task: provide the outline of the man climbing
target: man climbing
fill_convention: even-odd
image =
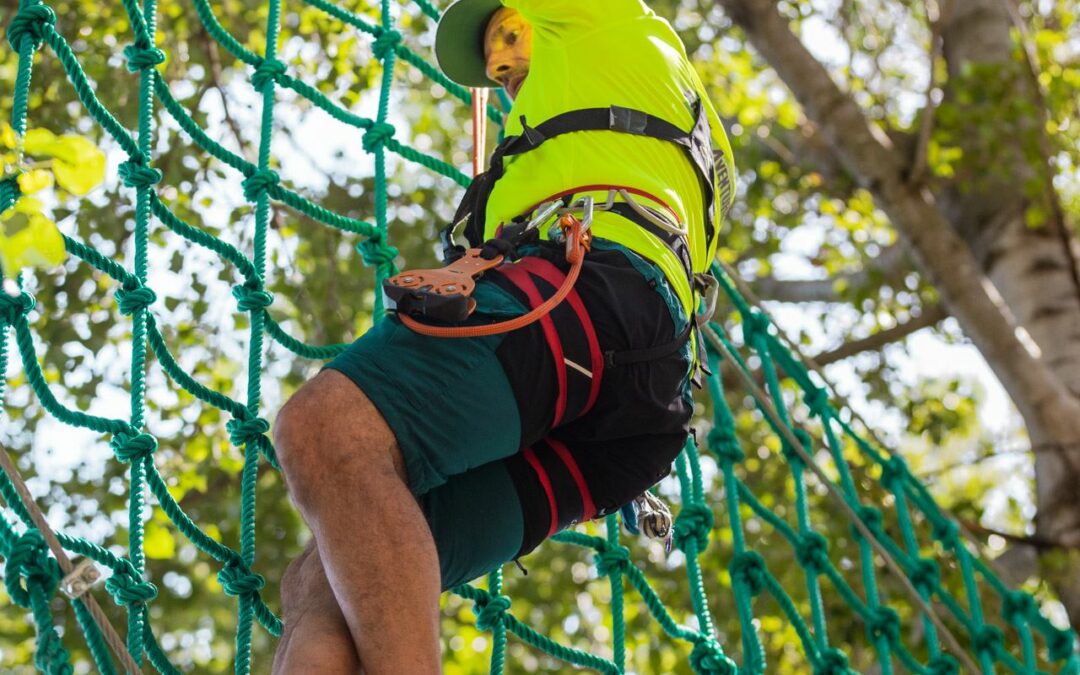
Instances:
[[[489,173],[474,182],[458,211],[467,239],[489,259],[502,255],[513,261],[486,273],[476,284],[469,326],[484,326],[521,316],[566,286],[578,234],[590,246],[567,298],[542,318],[519,330],[482,337],[431,337],[412,330],[394,315],[378,324],[304,387],[281,409],[275,424],[276,447],[292,497],[314,534],[314,543],[288,570],[282,584],[284,631],[275,659],[275,672],[353,673],[415,675],[440,672],[439,593],[527,554],[549,535],[572,524],[616,511],[663,477],[685,442],[693,407],[689,385],[697,359],[692,325],[708,286],[704,273],[715,250],[718,224],[731,199],[731,152],[722,128],[674,30],[639,0],[461,0],[447,10],[437,30],[436,54],[447,75],[466,86],[503,87],[515,101]],[[433,317],[416,316],[420,325],[440,324]],[[556,222],[569,227],[564,244]],[[452,259],[463,250],[448,244]]]

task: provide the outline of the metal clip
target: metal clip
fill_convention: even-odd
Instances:
[[[706,325],[712,318],[715,312],[719,291],[719,282],[710,273],[699,273],[694,275],[695,286],[704,289],[703,299],[705,304],[705,311],[695,313],[695,320],[698,327]]]
[[[536,215],[530,220],[525,229],[527,231],[541,227],[553,218],[557,217],[562,206],[561,200],[556,199],[541,204],[536,211]]]
[[[582,215],[579,220],[581,223],[581,233],[584,234],[590,230],[593,219],[595,207],[595,201],[592,196],[586,195],[576,200],[569,205],[558,209],[557,214],[559,216],[570,214],[580,211]],[[549,239],[553,241],[561,243],[563,240],[563,234],[558,221],[553,224],[549,230]]]
[[[85,558],[74,567],[71,573],[63,578],[60,588],[70,599],[76,599],[82,596],[100,580],[101,576],[100,571],[91,559]]]
[[[621,197],[623,201],[640,216],[665,231],[678,236],[688,236],[688,228],[679,226],[677,222],[673,224],[670,220],[653,209],[638,202],[626,189],[620,188],[609,190],[606,202],[596,207],[597,210],[606,211],[611,210],[615,202],[616,195]]]

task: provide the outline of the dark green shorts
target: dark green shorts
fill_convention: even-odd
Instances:
[[[376,325],[327,366],[345,374],[366,393],[395,434],[408,470],[409,484],[427,518],[437,545],[444,589],[471,580],[536,547],[546,536],[583,518],[596,517],[617,509],[666,474],[685,440],[692,406],[688,391],[689,343],[660,359],[604,369],[581,351],[585,334],[568,301],[552,312],[548,331],[539,323],[511,333],[481,338],[439,339],[415,334],[391,315]],[[597,242],[575,287],[578,308],[586,308],[596,331],[592,346],[619,351],[654,348],[685,332],[686,319],[660,271],[626,249]],[[497,321],[521,315],[532,300],[500,274],[490,273],[477,284],[475,322]],[[565,270],[558,250],[547,246],[536,255]],[[557,364],[550,338],[560,335],[564,352]],[[556,289],[537,277],[537,290],[546,298]],[[592,391],[589,373],[590,364],[598,382]]]

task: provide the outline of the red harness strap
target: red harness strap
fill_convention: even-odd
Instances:
[[[577,316],[583,330],[586,336],[589,348],[592,374],[589,396],[586,404],[579,414],[580,417],[587,413],[595,403],[599,393],[604,367],[604,359],[593,324],[578,294],[575,289],[566,299]],[[521,261],[529,265],[528,270],[541,278],[556,288],[560,286],[565,276],[557,267],[545,259],[529,257]]]
[[[542,316],[540,322],[547,342],[551,351],[555,367],[558,391],[552,424],[552,428],[557,427],[564,417],[567,398],[567,375],[562,344],[550,314]],[[499,271],[526,295],[532,308],[539,306],[544,300],[538,288],[526,270],[523,262],[505,266]],[[576,290],[572,290],[570,294],[576,296]]]
[[[569,449],[559,441],[548,435],[538,447],[544,459],[531,447],[523,450],[524,457],[537,476],[547,498],[551,516],[548,537],[558,531],[561,520],[552,476],[544,466],[544,462],[559,461],[565,468],[565,474],[560,470],[555,472],[564,479],[568,475],[581,498],[582,512],[579,520],[589,520],[596,516],[597,510],[584,475]],[[533,256],[527,256],[517,263],[501,266],[498,271],[524,294],[533,309],[545,300],[533,276],[542,280],[554,288],[560,288],[567,275],[548,260]],[[565,301],[578,319],[587,347],[591,378],[584,406],[578,411],[569,411],[574,418],[584,415],[593,407],[599,395],[605,364],[595,328],[583,302],[575,289],[568,294]],[[564,345],[551,314],[539,320],[555,366],[558,391],[551,427],[555,428],[566,419],[568,399],[568,378]],[[575,398],[580,401],[581,397],[575,391]]]
[[[551,516],[549,530],[545,537],[546,538],[551,536],[558,531],[558,520],[559,522],[558,510],[553,488],[549,476],[533,450],[530,446],[523,451],[524,457],[537,475],[547,497],[550,512]]]
[[[589,489],[581,470],[568,449],[562,442],[548,435],[545,440],[555,451],[573,477],[581,496],[583,508],[582,521],[592,519],[596,514],[596,509]]]

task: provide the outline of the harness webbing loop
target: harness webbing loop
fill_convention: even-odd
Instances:
[[[558,391],[555,406],[552,427],[558,426],[562,422],[565,411],[567,399],[567,377],[565,359],[561,341],[550,314],[545,314],[540,319],[540,323],[553,360],[556,376]],[[525,294],[529,301],[531,308],[535,309],[543,304],[544,300],[538,288],[524,267],[525,261],[516,265],[510,265],[499,271]]]
[[[585,405],[577,416],[581,416],[590,411],[597,399],[602,381],[605,363],[596,332],[589,314],[576,290],[567,296],[567,302],[577,316],[588,343],[591,368],[591,377],[589,394]],[[528,258],[525,262],[528,266],[528,270],[556,288],[560,286],[565,276],[557,267],[550,262],[542,258]]]

